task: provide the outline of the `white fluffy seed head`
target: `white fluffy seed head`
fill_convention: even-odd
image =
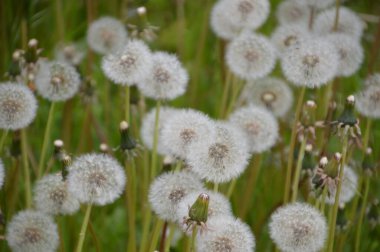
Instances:
[[[110,17],[102,17],[92,22],[87,32],[87,41],[91,49],[98,53],[102,54],[106,54],[114,52],[120,49],[125,43],[127,39],[127,32],[123,24],[118,20],[114,18]]]
[[[268,109],[277,117],[281,117],[285,116],[291,107],[293,102],[293,95],[292,91],[286,83],[282,80],[277,78],[271,77],[267,77],[261,79],[247,82],[239,98],[239,103],[242,104],[253,104],[253,105],[266,107]]]
[[[239,220],[229,216],[223,216],[211,219],[207,224],[209,230],[206,232],[198,235],[197,240],[197,252],[219,252],[223,251],[240,252],[253,252],[255,248],[255,239],[248,225]]]
[[[316,18],[314,24],[313,31],[317,34],[323,36],[332,33],[342,33],[353,37],[356,39],[360,39],[363,33],[364,27],[364,23],[354,12],[349,9],[345,7],[339,7],[339,17],[338,26],[336,30],[334,30],[335,17],[336,13],[336,9],[334,8],[329,9],[319,14]]]
[[[184,171],[179,172],[173,172],[165,173],[156,178],[152,183],[149,190],[149,201],[154,212],[162,219],[166,221],[176,221],[177,217],[176,213],[178,208],[178,205],[182,200],[185,197],[190,193],[197,192],[205,190],[203,183],[199,179],[196,175],[190,172]]]
[[[23,252],[53,252],[57,249],[59,242],[59,238],[56,224],[55,224],[50,216],[43,213],[31,210],[26,210],[20,212],[14,216],[7,226],[6,239],[12,251]]]
[[[278,26],[271,36],[271,40],[273,44],[276,48],[279,56],[290,47],[292,46],[296,46],[300,41],[301,40],[310,37],[310,35],[306,24],[302,23],[290,23],[292,24],[287,24],[280,26]]]
[[[204,136],[202,140],[191,144],[188,149],[188,153],[187,160],[193,171],[203,179],[216,183],[220,183],[229,181],[234,178],[238,177],[245,169],[247,165],[249,156],[249,148],[243,132],[236,126],[230,123],[224,123],[218,122],[216,125],[216,132],[214,136]]]
[[[33,93],[28,87],[21,84],[7,82],[5,83],[0,83],[0,128],[7,130],[16,130],[27,127],[34,119],[36,115],[37,105],[37,101]]]
[[[286,0],[288,1],[283,1],[278,5],[276,13],[276,16],[280,24],[301,23],[307,23],[309,18],[310,12],[309,7],[303,2],[299,2],[295,0]]]
[[[237,36],[240,33],[241,29],[237,26],[231,23],[231,22],[228,16],[228,12],[226,9],[226,1],[221,0],[223,1],[217,1],[213,7],[211,11],[210,22],[211,27],[214,33],[219,37],[226,40],[230,40]]]
[[[356,193],[358,184],[358,177],[351,167],[347,166],[345,166],[344,171],[342,182],[341,191],[339,198],[339,204],[345,204],[352,200]],[[329,188],[329,192],[326,198],[325,202],[330,205],[334,204],[335,200],[336,191],[336,187],[331,187],[333,188]]]
[[[306,203],[292,203],[279,208],[271,217],[269,225],[270,237],[276,244],[281,251],[288,252],[314,252],[319,251],[323,247],[327,234],[327,227],[325,218],[318,210]]]
[[[4,165],[1,159],[0,160],[0,189],[1,189],[4,183],[5,175],[5,170]]]
[[[143,119],[140,133],[142,140],[144,144],[147,148],[152,149],[153,147],[153,142],[155,126],[155,122],[156,108],[152,108],[148,113],[146,113]],[[160,108],[159,116],[158,129],[158,137],[157,152],[162,155],[169,155],[170,152],[164,147],[162,136],[162,132],[163,126],[167,120],[175,116],[175,115],[180,110],[165,106]]]
[[[49,62],[41,62],[40,67],[35,78],[36,88],[39,94],[43,97],[51,101],[63,101],[67,100],[71,98],[76,94],[79,89],[80,85],[80,77],[77,71],[73,66],[63,62],[53,61]]]
[[[240,77],[244,79],[257,79],[265,76],[270,73],[273,69],[275,64],[276,58],[276,52],[274,47],[268,39],[263,36],[252,33],[246,31],[241,34],[237,37],[231,41],[227,48],[226,55],[226,62],[230,70],[235,74]]]
[[[270,111],[262,107],[259,107],[252,105],[244,107],[238,109],[231,114],[229,121],[234,124],[241,129],[245,133],[245,137],[248,141],[249,151],[252,153],[260,153],[268,150],[275,145],[278,138],[278,130],[279,130],[277,121]]]
[[[138,87],[143,95],[157,100],[171,100],[185,93],[188,81],[188,76],[187,72],[183,67],[181,63],[175,55],[170,54],[163,52],[158,52],[153,54],[152,59],[153,68],[148,72],[145,77],[142,81],[138,83]]]
[[[335,77],[339,62],[339,56],[337,51],[333,45],[325,39],[321,38],[312,38],[303,40],[297,45],[288,49],[283,55],[281,65],[283,72],[288,81],[298,86],[305,86],[311,88],[319,87],[326,84],[329,81]]]
[[[213,135],[215,130],[214,124],[208,116],[198,111],[190,109],[183,109],[185,110],[180,110],[176,113],[163,122],[163,127],[160,136],[165,149],[167,149],[172,156],[178,157],[182,159],[186,159],[188,150],[190,144],[194,142],[201,141],[203,137],[209,135]]]
[[[123,169],[116,159],[106,154],[97,154],[93,153],[91,154],[87,154],[80,156],[73,161],[72,165],[68,167],[69,172],[67,178],[68,187],[70,193],[75,194],[80,203],[92,203],[98,205],[105,205],[113,202],[118,198],[119,198],[124,189],[126,182],[126,177]]]
[[[59,61],[64,62],[68,64],[75,65],[75,66],[80,64],[85,55],[83,48],[82,48],[77,44],[72,43],[68,44],[60,44],[56,47],[55,52],[55,57],[57,61]]]
[[[300,4],[304,4],[308,6],[309,8],[313,8],[317,10],[321,10],[326,8],[334,4],[335,2],[335,0],[296,0],[294,1]]]
[[[151,71],[152,67],[152,55],[147,45],[143,42],[139,40],[129,40],[123,48],[115,53],[104,56],[102,63],[102,68],[106,76],[111,80],[117,84],[126,85],[132,85],[137,83],[143,80],[147,74]]]
[[[361,114],[370,118],[376,119],[380,117],[380,73],[375,73],[367,78],[364,86],[361,92],[355,95],[356,99],[356,103],[355,103],[357,111]]]
[[[61,173],[47,175],[40,179],[36,184],[34,188],[34,201],[36,209],[44,213],[49,214],[56,215],[61,214],[65,215],[68,214],[72,214],[79,210],[80,204],[76,197],[72,192],[68,190],[67,182],[63,180]]]

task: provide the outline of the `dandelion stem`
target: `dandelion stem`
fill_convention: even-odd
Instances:
[[[8,130],[4,130],[4,131],[0,140],[0,155],[2,151],[5,143],[5,141],[9,131]]]
[[[52,102],[50,107],[48,116],[47,123],[45,130],[42,148],[40,156],[38,168],[37,173],[37,178],[40,178],[43,173],[43,168],[45,160],[47,149],[50,139],[50,134],[52,126],[53,117],[54,113],[55,104],[56,103]]]
[[[295,172],[294,177],[292,189],[292,193],[291,202],[295,202],[297,198],[299,181],[300,174],[302,166],[302,162],[304,157],[305,150],[307,137],[303,137],[303,140],[302,140],[300,149],[298,154],[298,158]]]
[[[325,203],[328,190],[328,188],[329,187],[325,186],[324,187],[322,194],[320,209],[321,213],[324,214],[325,208],[326,203]]]
[[[166,235],[168,226],[168,222],[166,221],[165,221],[163,226],[161,234],[161,238],[160,242],[159,251],[163,252],[165,247],[165,243],[167,238]]]
[[[159,238],[160,230],[161,230],[163,225],[163,221],[159,219],[158,218],[154,227],[150,242],[150,246],[148,251],[154,251],[156,250],[156,246]]]
[[[136,217],[135,210],[136,205],[135,198],[135,186],[136,180],[135,161],[132,159],[130,163],[127,161],[125,162],[126,172],[127,170],[128,181],[126,190],[127,200],[128,224],[129,229],[128,235],[129,233],[128,242],[128,251],[136,252],[136,234],[135,229],[136,231],[135,224]]]
[[[126,84],[125,91],[125,119],[130,125],[130,87],[127,85]]]
[[[152,213],[150,209],[149,204],[147,204],[147,206],[145,210],[144,211],[143,226],[142,237],[140,247],[140,252],[144,252],[146,251],[146,247],[148,244],[148,235],[151,222]]]
[[[366,128],[365,131],[363,139],[363,148],[364,156],[369,143],[369,138],[372,124],[372,120],[371,118],[367,118]]]
[[[334,23],[333,30],[336,31],[337,31],[339,23],[339,14],[340,0],[336,0],[336,10]]]
[[[232,97],[229,105],[225,114],[224,113],[224,117],[226,117],[230,114],[234,107],[237,99],[239,95],[242,88],[243,88],[244,84],[241,84],[239,78],[235,76],[233,80],[234,80],[232,86]]]
[[[305,94],[306,88],[307,87],[303,86],[300,92],[296,108],[295,116],[292,129],[289,152],[288,161],[286,171],[286,177],[284,195],[284,203],[287,203],[289,199],[289,193],[291,181],[292,168],[293,164],[293,155],[295,147],[297,126],[298,121],[300,117],[301,111],[302,106]]]
[[[57,24],[58,36],[59,40],[63,41],[64,39],[64,22],[63,11],[62,0],[56,0],[55,8],[56,12],[56,20]]]
[[[88,204],[87,207],[85,215],[81,228],[79,235],[79,238],[75,252],[81,252],[83,247],[85,236],[90,217],[92,206],[92,204]]]
[[[362,228],[363,221],[367,205],[369,189],[370,187],[370,176],[366,176],[365,180],[364,181],[365,190],[364,193],[363,200],[361,208],[358,222],[357,227],[356,237],[355,242],[355,252],[359,252],[360,250],[360,240],[361,236]]]
[[[219,184],[218,183],[214,183],[214,187],[213,188],[214,192],[218,192],[218,188]]]
[[[158,143],[159,125],[159,116],[160,112],[161,102],[159,99],[156,104],[155,119],[154,133],[153,142],[152,158],[151,163],[151,179],[153,179],[155,177],[157,168],[157,149]]]
[[[223,116],[226,112],[225,110],[226,110],[228,94],[229,88],[230,90],[232,76],[231,72],[227,69],[226,71],[227,71],[226,77],[224,83],[222,98],[220,107],[219,116],[221,119]]]
[[[197,226],[194,226],[193,230],[192,231],[191,247],[191,251],[194,252],[195,250],[195,245],[197,233]]]
[[[228,189],[227,194],[227,198],[231,198],[233,192],[236,186],[237,180],[237,178],[234,178],[231,182]]]
[[[165,244],[164,252],[169,252],[171,244],[172,239],[173,239],[175,232],[175,226],[172,224],[170,224],[170,228],[168,237]]]
[[[26,204],[26,208],[27,208],[31,207],[32,201],[31,185],[30,176],[30,169],[27,154],[27,148],[26,129],[22,129],[21,132],[21,139],[22,159],[25,176],[25,190]]]

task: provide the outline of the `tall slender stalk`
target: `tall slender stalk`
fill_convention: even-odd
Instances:
[[[236,186],[237,181],[238,179],[236,178],[231,181],[227,191],[227,198],[231,198],[233,192]]]
[[[218,192],[219,183],[218,185],[218,183],[214,183],[214,184],[213,188],[214,192]]]
[[[81,229],[79,234],[79,238],[75,252],[81,252],[83,247],[85,237],[87,229],[87,228],[89,221],[92,208],[92,204],[88,204],[87,207],[86,211],[82,224]]]
[[[227,68],[227,73],[225,78],[224,83],[223,91],[221,103],[219,106],[220,110],[219,111],[219,118],[222,118],[226,111],[225,111],[226,109],[228,97],[228,92],[229,92],[232,81],[233,76],[231,72]]]
[[[157,219],[153,231],[150,242],[149,250],[147,251],[153,251],[157,250],[154,248],[156,248],[159,237],[160,231],[161,230],[163,225],[163,221],[159,219]]]
[[[27,155],[27,146],[26,129],[22,129],[21,132],[21,145],[22,159],[24,171],[24,173],[25,179],[24,177],[25,183],[25,192],[26,208],[27,208],[31,207],[32,203],[31,180],[30,182],[30,170],[29,163]]]
[[[338,29],[339,21],[339,14],[340,4],[340,0],[336,0],[336,10],[334,24],[333,30],[336,31]]]
[[[9,131],[8,130],[4,130],[2,136],[0,140],[0,155],[2,151],[5,143],[5,141]]]
[[[159,126],[159,120],[160,112],[161,102],[159,99],[156,104],[155,119],[154,133],[153,140],[152,161],[151,159],[151,178],[152,180],[155,176],[157,171],[157,148],[158,144]]]
[[[135,252],[136,250],[136,230],[135,226],[136,216],[135,207],[136,209],[135,187],[136,180],[135,161],[132,159],[130,164],[126,159],[125,166],[127,172],[128,180],[126,191],[127,201],[127,205],[128,227],[128,242],[127,251]]]
[[[195,251],[195,245],[197,233],[197,226],[194,226],[193,230],[192,231],[191,246],[191,251]]]
[[[125,91],[125,119],[130,125],[130,87],[127,85],[126,84]]]
[[[367,206],[368,196],[370,185],[370,176],[366,176],[364,183],[365,189],[362,204],[358,221],[357,228],[356,236],[355,241],[355,252],[359,252],[360,250],[360,241],[362,229],[362,226],[366,209]]]
[[[164,252],[169,252],[172,239],[173,239],[175,232],[175,228],[174,224],[170,224],[169,234],[165,244]]]
[[[302,166],[302,163],[304,156],[306,144],[306,141],[307,139],[305,135],[301,143],[300,151],[299,149],[297,164],[292,187],[292,193],[291,202],[295,202],[297,198],[299,181],[300,174]]]

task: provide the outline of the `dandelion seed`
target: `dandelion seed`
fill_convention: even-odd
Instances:
[[[119,198],[125,186],[126,181],[126,177],[123,169],[115,159],[110,156],[103,154],[96,154],[86,154],[79,157],[74,160],[71,166],[68,167],[69,172],[67,178],[68,188],[70,193],[75,194],[80,203],[87,203],[99,205],[105,205],[113,202],[118,198]]]
[[[248,225],[239,220],[232,217],[227,216],[223,216],[209,220],[208,225],[209,231],[202,234],[198,235],[197,240],[197,252],[218,252],[222,251],[245,252],[253,252],[255,247],[255,239]]]
[[[276,46],[279,56],[280,55],[292,46],[297,46],[295,45],[299,44],[300,40],[307,38],[310,36],[307,26],[303,23],[298,23],[294,24],[290,24],[279,26],[272,34],[271,39],[272,43]]]
[[[1,159],[0,160],[0,189],[1,189],[4,183],[5,173],[4,165]]]
[[[55,57],[58,61],[63,62],[76,66],[80,64],[85,55],[83,49],[79,47],[79,45],[72,43],[68,44],[59,44],[55,50]]]
[[[31,90],[27,87],[21,84],[14,83],[8,82],[0,83],[0,128],[7,130],[16,130],[24,128],[28,126],[34,119],[36,115],[37,105],[37,101],[34,95]]]
[[[375,73],[367,78],[365,81],[365,84],[362,90],[356,96],[356,108],[359,113],[370,118],[374,118],[375,119],[380,118],[380,73]]]
[[[240,33],[241,29],[238,27],[232,24],[228,17],[228,13],[226,10],[226,2],[228,1],[223,0],[221,1],[217,1],[215,5],[213,7],[211,13],[210,24],[213,31],[217,36],[221,38],[226,40],[230,40],[236,37]]]
[[[278,20],[281,24],[300,23],[307,23],[309,18],[310,13],[310,9],[309,8],[304,2],[300,2],[295,0],[286,0],[288,1],[283,1],[278,5],[276,13],[276,16]]]
[[[66,63],[55,61],[49,62],[41,62],[39,71],[37,73],[35,80],[37,90],[40,95],[45,98],[51,101],[63,101],[67,100],[71,98],[78,92],[80,85],[80,77],[78,73],[74,67]]]
[[[239,127],[245,133],[245,137],[248,141],[249,151],[253,153],[260,153],[269,149],[275,144],[278,137],[278,124],[276,119],[269,111],[264,108],[251,105],[238,109],[230,115],[229,121]]]
[[[233,73],[240,77],[244,79],[255,79],[263,77],[268,74],[273,70],[275,64],[276,58],[276,54],[274,46],[270,43],[268,39],[263,36],[259,35],[249,32],[244,32],[236,38],[228,45],[226,55],[226,61],[228,66]]]
[[[7,227],[6,238],[10,247],[13,251],[22,252],[51,252],[56,251],[59,242],[59,238],[56,224],[53,221],[51,217],[40,212],[29,210],[25,210],[27,211],[22,211],[12,218]]]
[[[358,184],[358,177],[351,167],[345,166],[344,171],[342,182],[341,190],[339,198],[339,203],[340,205],[345,204],[352,200],[356,193]],[[336,186],[330,187],[329,188],[329,193],[326,198],[325,202],[328,204],[333,205],[335,202],[336,188],[337,184]]]
[[[144,79],[145,76],[151,71],[152,65],[152,56],[149,48],[145,44],[145,43],[139,40],[130,40],[123,48],[115,53],[104,56],[102,63],[102,68],[106,76],[110,79],[117,84],[126,85],[132,85],[137,83]]]
[[[149,190],[149,201],[151,205],[154,212],[162,219],[166,221],[176,221],[177,217],[176,212],[178,208],[178,204],[191,192],[197,192],[205,190],[202,183],[193,173],[185,171],[175,172],[165,173],[156,178],[152,183]]]
[[[123,24],[118,20],[114,18],[110,17],[102,17],[92,22],[87,32],[87,41],[91,49],[98,53],[102,54],[106,54],[114,52],[120,49],[125,43],[127,39],[127,32]]]
[[[285,252],[316,252],[323,248],[327,233],[327,227],[325,217],[315,208],[305,203],[292,203],[284,206],[278,209],[272,216],[269,224],[270,236],[279,248],[281,250]]]

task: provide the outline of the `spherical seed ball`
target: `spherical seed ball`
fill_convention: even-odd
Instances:
[[[312,38],[303,40],[297,45],[288,49],[283,55],[281,65],[283,72],[288,81],[298,86],[305,86],[311,88],[322,86],[335,77],[339,62],[339,57],[336,48],[329,42],[325,39],[321,38]]]
[[[102,63],[102,68],[106,76],[110,79],[117,84],[125,85],[129,85],[129,86],[141,81],[151,70],[152,66],[152,55],[147,45],[143,42],[139,40],[129,40],[126,45],[122,49],[115,53],[104,56]]]
[[[353,74],[358,71],[358,70],[362,64],[364,57],[363,49],[360,44],[358,40],[347,35],[336,33],[338,34],[333,34],[326,36],[327,40],[335,46],[338,51],[339,59],[339,64],[337,72],[337,75],[342,76],[349,76]]]
[[[4,183],[5,173],[4,165],[1,159],[0,160],[0,189],[1,189]]]
[[[380,73],[375,73],[367,78],[365,82],[365,86],[363,88],[359,93],[355,95],[356,100],[355,103],[357,111],[361,114],[367,117],[375,119],[380,118]]]
[[[163,122],[163,125],[160,137],[165,148],[169,151],[171,155],[184,159],[186,159],[189,145],[193,142],[201,141],[203,137],[209,135],[213,135],[215,130],[214,124],[210,118],[206,115],[201,112],[195,110],[189,109],[183,109],[185,110],[180,110],[176,113]]]
[[[327,234],[327,230],[326,219],[318,210],[306,203],[292,203],[279,208],[272,214],[269,226],[270,237],[275,243],[281,251],[288,252],[316,252],[323,248]]]
[[[303,23],[307,24],[309,19],[310,11],[309,7],[303,2],[302,3],[294,0],[286,0],[288,1],[283,1],[278,5],[276,13],[276,16],[280,24],[299,23]]]
[[[249,156],[249,148],[243,132],[236,126],[229,123],[216,123],[216,132],[215,136],[204,136],[201,141],[198,141],[191,144],[188,149],[187,163],[191,166],[193,171],[201,178],[216,183],[220,183],[229,181],[234,178],[238,177],[245,169],[247,165]]]
[[[297,3],[301,4],[305,4],[310,8],[314,8],[318,10],[321,10],[326,8],[334,4],[335,2],[335,0],[296,0]]]
[[[338,26],[336,30],[334,30],[335,17],[336,13],[336,9],[332,8],[320,13],[316,18],[313,29],[316,34],[323,36],[332,33],[341,33],[352,36],[357,39],[361,39],[365,25],[363,21],[358,17],[356,13],[345,7],[340,7],[339,12],[339,17]]]
[[[126,183],[126,177],[123,169],[116,159],[106,154],[97,154],[94,153],[82,155],[75,159],[69,169],[69,173],[67,177],[68,188],[70,193],[75,194],[80,203],[86,203],[90,204],[103,205],[114,202],[122,193]]]
[[[288,24],[280,26],[278,26],[271,36],[271,40],[273,44],[277,49],[278,55],[281,56],[281,54],[289,48],[289,47],[297,45],[300,41],[301,40],[309,37],[310,35],[307,27],[306,24],[302,23],[291,23],[293,24]]]
[[[260,153],[265,151],[273,147],[276,142],[278,137],[279,132],[278,124],[276,119],[271,112],[264,108],[253,105],[240,108],[233,112],[230,116],[229,121],[239,127],[245,134],[245,136],[248,141],[249,151],[253,153]]]
[[[171,172],[165,173],[161,175],[154,180],[150,186],[149,193],[149,201],[154,212],[162,219],[166,221],[176,221],[177,217],[176,212],[178,208],[178,205],[183,198],[190,193],[196,191],[201,191],[205,190],[203,184],[195,174],[185,171],[179,172]]]
[[[352,200],[356,193],[358,189],[358,177],[351,167],[347,166],[345,166],[344,171],[342,182],[341,190],[339,198],[339,204],[343,204],[347,203]],[[329,192],[325,200],[326,203],[331,205],[335,203],[336,189],[336,187],[332,187],[334,188],[329,188]]]
[[[125,43],[127,39],[127,32],[123,24],[118,20],[114,18],[110,17],[101,17],[91,23],[88,29],[87,34],[87,42],[92,50],[98,53],[103,54],[107,54],[119,50]]]
[[[188,76],[187,72],[183,67],[181,63],[175,55],[170,54],[163,52],[158,52],[153,54],[152,59],[153,68],[146,75],[144,79],[137,85],[143,95],[158,100],[171,100],[185,93],[188,81]]]
[[[210,24],[213,31],[217,36],[221,38],[226,40],[230,40],[237,36],[240,33],[241,29],[237,26],[233,24],[232,23],[228,17],[228,10],[226,10],[226,1],[221,0],[216,2],[211,11],[210,20]]]
[[[34,201],[36,209],[44,213],[55,215],[60,214],[66,215],[67,214],[72,214],[79,210],[80,204],[76,197],[76,195],[69,191],[67,181],[63,180],[61,173],[57,173],[45,176],[36,182],[34,189]]]
[[[58,44],[58,45],[55,50],[55,57],[57,61],[65,62],[65,63],[77,66],[78,65],[80,64],[83,59],[85,55],[84,50],[80,45],[73,43],[70,43],[66,44]]]
[[[43,97],[51,101],[63,101],[67,100],[71,98],[76,94],[79,89],[81,81],[78,73],[73,66],[63,62],[53,61],[49,62],[41,62],[40,67],[36,75],[35,81],[36,85],[37,92]]]
[[[285,116],[291,107],[293,103],[293,95],[292,91],[286,83],[282,80],[277,78],[271,77],[267,77],[265,78],[247,82],[239,98],[239,104],[253,104],[257,106],[261,106],[265,107],[273,113],[277,117],[281,117]]]
[[[27,86],[20,84],[8,82],[0,83],[0,128],[7,130],[16,130],[27,127],[34,119],[36,115],[37,105],[37,101],[33,93]]]
[[[196,245],[198,252],[219,252],[223,251],[240,252],[253,252],[255,248],[255,239],[248,225],[239,220],[232,217],[226,216],[222,216],[217,218],[211,219],[207,224],[209,230],[197,236]]]
[[[146,113],[142,121],[142,124],[140,132],[141,137],[143,142],[146,147],[152,150],[153,148],[153,143],[155,127],[155,122],[156,108],[152,108],[148,113]],[[170,118],[174,116],[178,111],[178,109],[164,106],[160,108],[158,126],[158,132],[157,152],[162,155],[167,155],[170,153],[164,145],[162,137],[162,131],[164,123]]]
[[[244,32],[234,39],[230,43],[227,48],[226,55],[226,61],[228,66],[233,73],[240,77],[244,79],[255,79],[263,77],[268,74],[273,70],[275,64],[276,58],[276,52],[274,46],[270,43],[268,39],[263,36],[259,35],[249,32]]]
[[[31,210],[26,210],[20,212],[14,216],[7,226],[6,239],[12,251],[19,252],[51,252],[56,251],[59,243],[59,238],[56,224],[55,224],[50,216],[40,212]]]

